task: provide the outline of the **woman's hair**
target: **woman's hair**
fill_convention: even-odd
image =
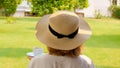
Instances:
[[[74,57],[78,57],[81,53],[82,45],[80,45],[80,46],[74,49],[70,50],[65,50],[53,49],[55,48],[48,47],[49,54],[54,55],[61,56]]]

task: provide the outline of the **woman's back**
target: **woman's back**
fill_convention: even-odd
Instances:
[[[58,56],[51,55],[45,54],[47,55],[38,56],[32,59],[32,63],[31,61],[29,68],[93,68],[94,66],[92,62],[88,57],[84,55],[80,55],[79,57],[73,58],[68,57]]]

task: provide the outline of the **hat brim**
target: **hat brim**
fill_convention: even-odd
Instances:
[[[89,26],[85,21],[80,18],[79,31],[77,35],[72,39],[66,38],[61,38],[59,39],[50,32],[48,27],[49,23],[49,20],[50,14],[48,15],[43,16],[37,24],[36,27],[37,32],[36,35],[39,41],[43,43],[47,46],[53,48],[63,50],[70,50],[75,48],[81,45],[87,40],[89,39],[91,34],[92,34],[91,31],[90,27]]]

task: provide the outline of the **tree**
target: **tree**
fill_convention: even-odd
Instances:
[[[5,16],[9,16],[15,13],[17,6],[21,1],[22,0],[0,0],[0,9],[3,8],[4,10],[4,12]]]
[[[76,8],[84,8],[88,7],[88,0],[32,0],[32,6],[33,4],[32,11],[32,12],[39,16],[41,16],[45,14],[49,14],[54,12],[58,10],[74,10]]]
[[[3,6],[3,1],[5,0],[0,0],[0,10]]]
[[[6,16],[10,16],[11,14],[15,13],[17,6],[16,0],[4,0],[4,4],[5,14]]]

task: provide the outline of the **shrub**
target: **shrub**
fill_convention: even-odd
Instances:
[[[120,20],[120,5],[119,7],[115,7],[113,11],[113,17],[119,18]]]
[[[103,17],[101,13],[100,14],[100,10],[95,10],[95,18],[97,19],[101,19]]]
[[[112,12],[112,16],[120,19],[120,6],[117,6],[114,5],[110,6],[109,10]]]
[[[6,20],[5,24],[6,23],[7,24],[11,24],[16,23],[16,18],[12,17],[7,17]]]

